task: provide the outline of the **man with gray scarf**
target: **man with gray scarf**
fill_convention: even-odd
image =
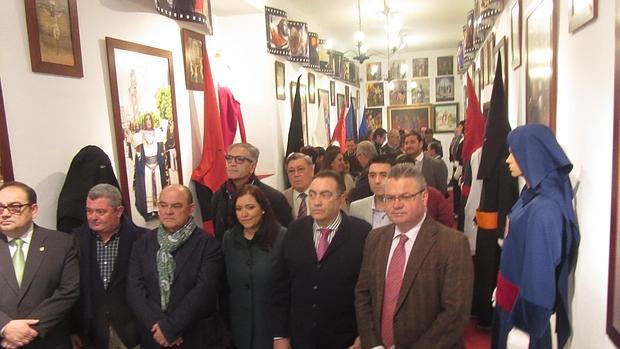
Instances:
[[[177,348],[217,348],[221,339],[216,313],[217,293],[223,266],[222,255],[219,242],[196,226],[192,216],[195,207],[190,190],[182,185],[170,185],[162,190],[159,197],[158,205],[160,224],[158,228],[146,234],[134,243],[130,264],[127,283],[127,295],[129,303],[141,324],[141,349],[175,346]]]

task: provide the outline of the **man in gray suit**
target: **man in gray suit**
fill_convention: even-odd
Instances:
[[[294,219],[306,217],[309,213],[307,200],[308,190],[314,174],[314,165],[311,158],[307,155],[302,153],[293,153],[287,157],[286,164],[288,179],[291,185],[291,187],[283,191],[283,194],[288,202],[292,209],[292,214]]]
[[[76,245],[73,236],[39,227],[32,222],[37,216],[38,210],[36,194],[32,188],[20,182],[7,182],[0,187],[0,255],[0,322],[1,347],[9,349],[20,348],[71,348],[69,320],[68,315],[79,294],[79,276]]]
[[[445,196],[447,195],[447,180],[448,174],[447,167],[443,161],[429,157],[423,151],[423,140],[421,135],[417,131],[412,131],[404,137],[404,154],[398,157],[396,161],[398,163],[413,163],[422,173],[428,186],[436,188]]]
[[[372,225],[373,229],[381,227],[390,224],[391,222],[384,209],[384,193],[386,180],[393,163],[389,155],[378,155],[377,157],[370,161],[368,168],[368,177],[370,188],[374,195],[352,202],[349,211],[350,215],[364,220]]]

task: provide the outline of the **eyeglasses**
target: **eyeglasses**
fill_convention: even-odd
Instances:
[[[27,203],[23,204],[17,204],[1,205],[0,203],[0,213],[3,213],[6,208],[10,212],[8,213],[15,215],[20,214],[22,213],[22,209],[23,207],[33,205],[30,203]]]
[[[234,161],[237,165],[242,164],[247,161],[248,162],[252,163],[253,161],[250,159],[246,157],[242,156],[237,156],[227,155],[226,154],[225,159],[227,163],[231,163],[234,159]]]
[[[403,194],[398,196],[386,195],[384,197],[384,202],[388,204],[392,204],[396,202],[396,200],[397,200],[404,203],[413,201],[419,194],[423,193],[426,189],[423,189],[413,194]]]

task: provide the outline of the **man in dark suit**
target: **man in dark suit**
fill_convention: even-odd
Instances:
[[[363,169],[356,181],[355,187],[349,191],[347,198],[348,203],[368,197],[373,195],[369,185],[368,172],[368,168],[371,161],[379,154],[371,141],[363,141],[358,144],[356,152],[356,157]]]
[[[246,184],[253,184],[260,188],[269,200],[276,217],[279,222],[282,226],[287,227],[293,219],[291,208],[283,194],[277,190],[261,182],[255,175],[255,171],[259,157],[259,149],[248,143],[238,143],[230,145],[226,157],[226,166],[228,179],[213,196],[211,206],[213,210],[214,230],[216,238],[221,241],[225,231],[233,227],[236,221],[232,198],[238,190]]]
[[[283,241],[282,252],[274,272],[273,311],[272,317],[274,324],[274,348],[317,349],[331,349],[360,348],[356,324],[354,306],[354,288],[359,272],[365,239],[371,227],[368,223],[354,217],[350,217],[339,210],[344,202],[345,185],[342,176],[332,171],[321,171],[314,177],[309,190],[310,216],[294,221]]]
[[[302,153],[293,153],[286,158],[287,175],[291,186],[282,192],[290,206],[292,207],[292,214],[295,219],[304,217],[309,214],[309,209],[307,196],[309,187],[314,174],[314,165],[311,158],[307,155]]]
[[[89,190],[86,201],[86,214],[87,222],[73,231],[79,242],[80,286],[80,298],[73,311],[74,333],[72,337],[73,346],[101,349],[114,348],[134,348],[138,343],[137,321],[127,302],[126,295],[126,282],[130,256],[133,244],[145,230],[135,225],[128,216],[123,214],[122,197],[118,188],[109,184],[98,184]]]
[[[37,349],[58,348],[71,348],[70,336],[69,313],[79,294],[79,276],[76,245],[74,238],[70,235],[42,228],[33,223],[33,219],[37,217],[38,210],[36,194],[32,188],[20,182],[6,182],[0,188],[0,257],[0,324],[1,346],[8,349],[19,348]]]
[[[171,185],[164,188],[160,194],[158,206],[161,225],[156,229],[145,234],[135,242],[131,256],[127,281],[127,299],[139,321],[140,343],[142,349],[175,346],[188,349],[217,347],[221,339],[221,335],[216,314],[217,290],[223,267],[220,245],[217,240],[196,226],[192,216],[195,206],[189,188],[182,185]]]
[[[386,211],[394,224],[373,230],[369,235],[364,252],[363,262],[356,290],[355,304],[359,331],[363,348],[464,348],[462,337],[464,329],[469,320],[473,283],[473,268],[467,240],[463,234],[438,223],[427,215],[426,206],[428,195],[423,175],[412,164],[399,164],[391,169],[386,185],[384,198]]]
[[[445,196],[447,195],[447,178],[448,174],[447,167],[442,160],[434,159],[426,155],[423,150],[422,136],[418,133],[413,131],[405,136],[403,148],[405,153],[398,157],[396,161],[398,163],[414,163],[421,171],[425,178],[426,184],[437,189]]]

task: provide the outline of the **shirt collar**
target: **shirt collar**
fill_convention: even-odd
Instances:
[[[26,233],[19,237],[24,243],[29,244],[30,244],[32,237],[34,226],[34,225],[32,222],[29,228]],[[8,242],[10,242],[17,238],[7,238]]]
[[[392,240],[396,239],[401,234],[405,234],[408,238],[410,241],[414,241],[418,234],[421,227],[426,217],[426,210],[422,218],[419,223],[409,230],[404,232],[400,231],[400,229],[395,224],[395,231]]]
[[[316,219],[313,223],[313,228],[315,231],[321,228],[327,228],[331,229],[332,232],[334,232],[338,229],[340,224],[342,220],[342,214],[343,213],[339,212],[335,219],[329,224],[325,227],[321,227],[316,221]]]
[[[375,202],[375,195],[373,195],[372,198],[371,203],[371,207],[372,211],[385,212],[385,211],[380,209],[376,207]]]
[[[415,159],[416,163],[422,161],[424,157],[424,152],[421,152]]]
[[[296,199],[298,199],[300,194],[302,194],[302,192],[300,192],[295,189],[293,189],[293,193],[294,193],[293,197]],[[307,188],[303,193],[307,194],[306,195],[307,197],[309,190],[309,188]]]

